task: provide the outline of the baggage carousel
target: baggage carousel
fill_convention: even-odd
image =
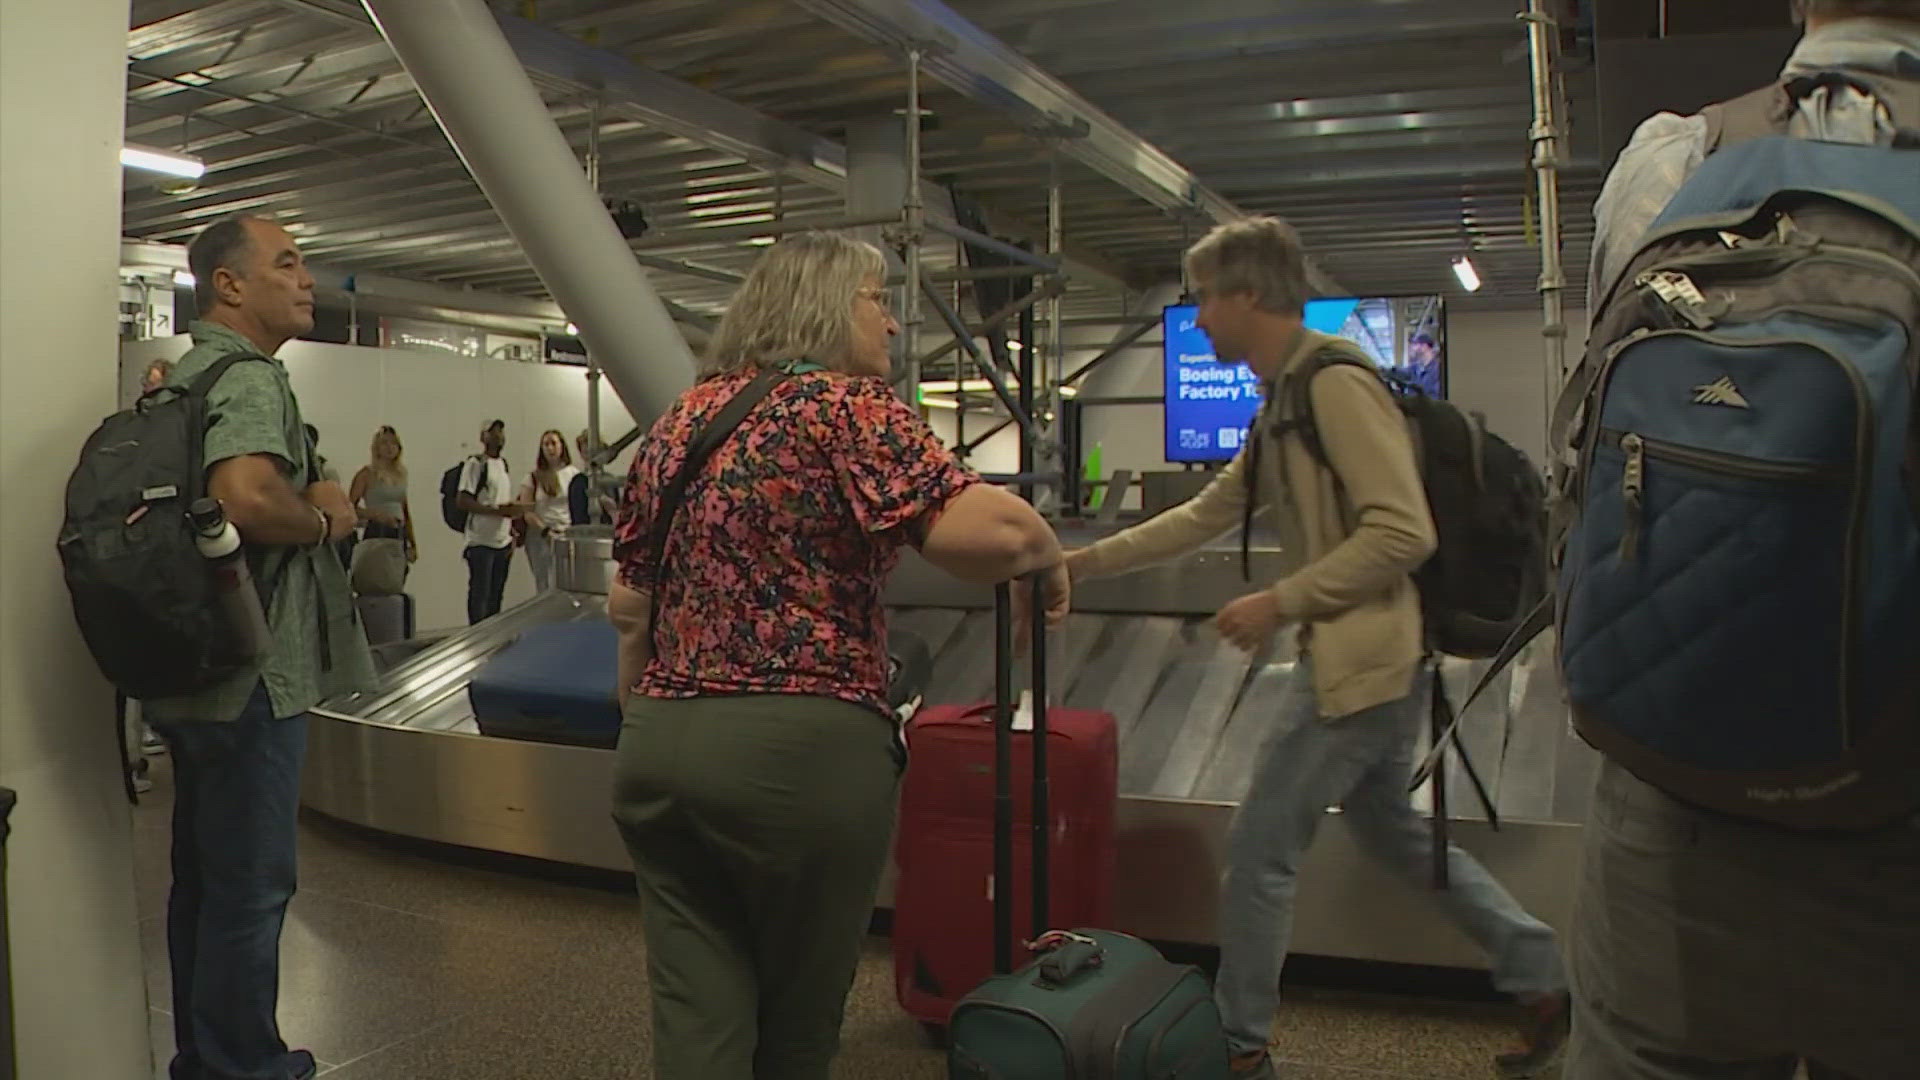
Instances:
[[[1050,696],[1068,706],[1111,711],[1119,723],[1119,854],[1115,928],[1156,940],[1210,944],[1226,831],[1296,667],[1288,645],[1251,657],[1220,641],[1209,622],[1222,603],[1246,592],[1236,542],[1167,565],[1079,588],[1067,627],[1050,637]],[[630,865],[609,817],[612,751],[484,736],[475,723],[466,688],[477,668],[531,626],[604,617],[611,541],[589,532],[558,544],[557,588],[468,630],[384,647],[385,672],[372,691],[327,701],[314,711],[303,801],[323,814],[381,831],[469,847],[619,871]],[[1490,830],[1455,755],[1446,786],[1454,839],[1478,855],[1529,911],[1562,926],[1571,914],[1579,841],[1596,759],[1568,727],[1548,640],[1541,641],[1475,705],[1461,730],[1468,750],[1503,817],[1499,831]],[[1475,968],[1485,961],[1421,893],[1427,881],[1397,881],[1363,857],[1331,807],[1300,880],[1295,921],[1295,951],[1336,957]],[[926,701],[971,703],[992,697],[992,591],[958,584],[909,554],[887,587],[892,627],[924,639],[935,656]],[[1448,660],[1442,673],[1458,702],[1480,675],[1481,665]],[[1255,548],[1253,577],[1271,580],[1277,558],[1271,548]],[[1092,541],[1099,533],[1069,528],[1061,531],[1070,547]],[[890,874],[876,903],[890,902]],[[1413,797],[1427,810],[1426,788]]]

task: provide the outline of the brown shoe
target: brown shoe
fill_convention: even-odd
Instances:
[[[1264,1050],[1257,1052],[1233,1057],[1230,1061],[1230,1073],[1233,1080],[1277,1080],[1277,1074],[1269,1054]]]
[[[1527,1080],[1555,1076],[1563,1059],[1571,1023],[1570,994],[1563,991],[1540,998],[1526,1006],[1527,1018],[1522,1031],[1523,1047],[1515,1052],[1498,1055],[1494,1062],[1497,1074],[1504,1080]]]

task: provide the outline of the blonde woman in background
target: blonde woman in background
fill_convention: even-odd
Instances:
[[[409,564],[417,560],[418,553],[413,521],[407,497],[408,474],[403,461],[403,447],[393,426],[381,426],[372,438],[370,463],[359,470],[351,484],[349,495],[365,523],[363,539],[393,539],[403,541],[406,559]]]
[[[536,466],[528,482],[521,490],[518,501],[533,507],[524,517],[525,548],[535,581],[536,592],[544,592],[550,587],[554,557],[551,536],[552,531],[572,525],[569,497],[570,485],[579,471],[573,464],[564,435],[556,430],[547,430],[541,436]]]

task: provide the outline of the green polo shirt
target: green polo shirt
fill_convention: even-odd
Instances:
[[[374,679],[371,656],[353,605],[347,575],[333,546],[269,547],[248,544],[247,557],[257,585],[267,597],[271,644],[261,663],[211,688],[181,697],[142,702],[144,719],[161,722],[230,721],[238,718],[257,685],[264,682],[277,719],[299,715],[328,697],[368,688]],[[210,392],[203,461],[209,470],[222,461],[248,455],[270,455],[296,490],[304,489],[309,479],[312,453],[285,366],[276,359],[232,365]],[[168,384],[184,386],[219,359],[236,354],[259,355],[259,350],[236,332],[220,324],[201,321],[189,327],[195,346],[174,366]]]

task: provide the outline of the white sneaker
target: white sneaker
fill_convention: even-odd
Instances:
[[[145,729],[142,734],[140,745],[143,754],[147,756],[162,756],[168,753],[168,745],[157,733],[150,729]]]

